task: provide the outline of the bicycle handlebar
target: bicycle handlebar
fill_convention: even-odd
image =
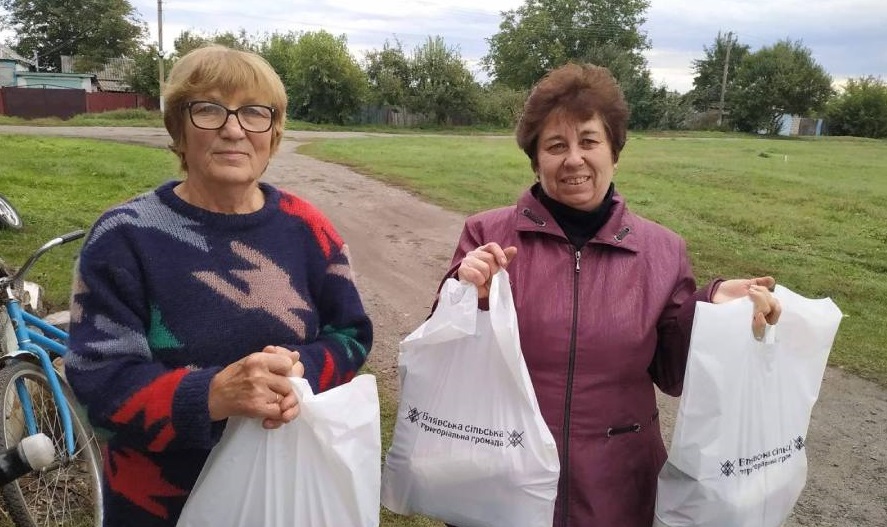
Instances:
[[[86,231],[79,228],[78,230],[65,234],[61,236],[61,245],[81,238],[85,236]]]
[[[62,235],[47,242],[33,253],[26,262],[15,274],[10,277],[4,277],[0,278],[0,286],[5,286],[9,284],[13,284],[22,279],[38,259],[46,252],[55,247],[81,238],[85,236],[86,231],[79,229],[78,230]]]

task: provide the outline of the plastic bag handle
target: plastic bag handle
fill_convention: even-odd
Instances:
[[[518,334],[518,321],[508,273],[504,269],[500,269],[492,278],[490,289],[489,304],[489,312],[494,335],[511,374],[528,404],[538,414],[538,403],[533,392],[533,386],[527,370],[523,356],[519,338],[515,338]]]

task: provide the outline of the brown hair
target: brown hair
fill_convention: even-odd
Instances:
[[[581,122],[597,117],[603,122],[611,148],[611,152],[614,163],[618,161],[619,155],[627,140],[627,126],[629,111],[620,88],[608,69],[600,66],[569,63],[551,71],[538,81],[525,101],[524,108],[516,129],[516,138],[519,146],[530,159],[533,170],[537,168],[537,148],[539,135],[546,119],[554,112],[561,112],[566,116]]]
[[[176,62],[170,71],[164,91],[165,103],[164,124],[172,139],[170,149],[178,155],[182,170],[188,172],[184,154],[186,148],[184,128],[187,117],[185,109],[190,100],[214,90],[219,90],[224,97],[243,91],[255,96],[258,102],[269,105],[275,109],[272,126],[271,154],[275,154],[282,138],[286,114],[287,96],[282,81],[268,62],[257,54],[233,49],[218,45],[209,45],[191,51]]]

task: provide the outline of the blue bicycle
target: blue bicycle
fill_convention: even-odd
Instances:
[[[15,524],[22,527],[51,526],[101,526],[102,519],[101,455],[95,435],[84,415],[78,414],[73,395],[61,371],[60,360],[66,353],[67,333],[26,310],[28,295],[23,278],[40,256],[55,247],[84,237],[82,229],[51,240],[38,249],[16,273],[0,268],[0,400],[2,415],[0,422],[0,448],[12,448],[25,437],[41,432],[51,438],[56,450],[56,462],[41,470],[27,474],[0,489],[8,514]]]

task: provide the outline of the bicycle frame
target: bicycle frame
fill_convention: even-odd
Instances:
[[[25,353],[35,356],[46,373],[55,404],[63,425],[65,441],[68,455],[74,456],[76,446],[74,442],[73,427],[69,409],[47,349],[63,357],[67,351],[66,346],[44,335],[49,335],[64,342],[68,339],[67,333],[47,323],[41,319],[23,310],[18,300],[10,294],[5,306],[15,332],[19,350],[9,353],[9,358]],[[38,433],[33,407],[30,396],[25,388],[23,381],[19,380],[15,386],[23,408],[28,435],[32,435]],[[43,334],[33,330],[32,327],[40,330]]]

